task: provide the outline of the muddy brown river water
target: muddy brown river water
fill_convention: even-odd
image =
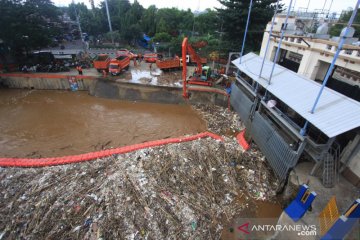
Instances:
[[[60,156],[84,153],[107,148],[123,146],[147,141],[198,133],[206,130],[206,123],[188,105],[171,105],[122,101],[98,98],[91,96],[86,92],[76,92],[41,90],[18,90],[0,89],[0,157],[47,157]]]

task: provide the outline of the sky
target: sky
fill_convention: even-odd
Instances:
[[[146,8],[151,5],[155,5],[159,8],[170,7],[175,7],[181,9],[186,9],[190,8],[193,12],[197,10],[201,11],[207,8],[212,8],[216,7],[220,8],[222,5],[216,0],[137,0],[141,5]],[[349,7],[354,8],[357,0],[310,0],[309,9],[322,9],[325,3],[325,9],[329,9],[331,4],[330,12],[341,12],[341,10],[345,10]],[[302,8],[306,8],[308,4],[309,0],[293,0],[292,5],[293,7],[295,4],[295,9]],[[66,6],[71,3],[72,0],[51,0],[58,6]],[[90,7],[89,0],[74,0],[76,3],[83,2]],[[281,0],[282,3],[288,6],[291,0]],[[95,5],[99,4],[101,0],[95,0]],[[135,0],[130,0],[131,3]]]

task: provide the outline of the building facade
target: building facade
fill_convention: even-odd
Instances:
[[[299,27],[301,21],[293,16],[288,19],[288,25],[289,29],[285,31],[285,34],[281,46],[280,53],[276,62],[281,65],[306,77],[319,82],[323,80],[336,52],[339,42],[339,37],[330,37],[327,33],[327,22],[318,28],[318,33],[314,34],[304,34]],[[329,87],[342,93],[360,102],[359,90],[360,84],[360,48],[358,40],[350,35],[347,39],[339,56],[335,64],[336,66],[329,82]],[[274,60],[276,50],[280,39],[280,33],[285,21],[285,15],[276,16],[272,35],[270,39],[268,51],[265,58],[269,60]],[[271,26],[271,22],[269,22],[264,33],[260,54],[264,58],[267,43],[270,36],[269,34]]]

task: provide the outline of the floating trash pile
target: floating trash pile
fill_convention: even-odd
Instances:
[[[233,137],[224,137],[224,143],[210,138],[152,148],[121,155],[116,155],[90,162],[34,169],[0,168],[0,213],[3,218],[0,222],[0,235],[5,239],[23,238],[28,239],[177,239],[219,239],[224,226],[247,205],[239,200],[243,198],[269,200],[274,198],[277,182],[269,170],[263,157],[255,148],[245,153]],[[228,118],[224,109],[215,107],[212,114],[215,121]],[[234,127],[239,123],[235,115],[230,125]],[[220,126],[213,124],[209,114],[208,125]]]

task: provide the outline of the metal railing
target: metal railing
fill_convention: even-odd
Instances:
[[[290,170],[296,165],[299,158],[299,154],[302,153],[294,150],[292,145],[286,142],[283,138],[275,129],[271,124],[270,120],[263,116],[259,112],[255,112],[254,118],[252,124],[251,130],[251,134],[254,140],[266,157],[270,165],[280,180],[285,180]]]
[[[254,103],[254,98],[250,98],[246,95],[244,91],[246,89],[241,90],[241,86],[236,86],[238,85],[234,84],[233,83],[231,96],[230,98],[230,102],[236,112],[239,114],[242,121],[245,125],[247,127],[248,120],[250,115],[251,109]],[[242,83],[237,83],[240,84]]]

